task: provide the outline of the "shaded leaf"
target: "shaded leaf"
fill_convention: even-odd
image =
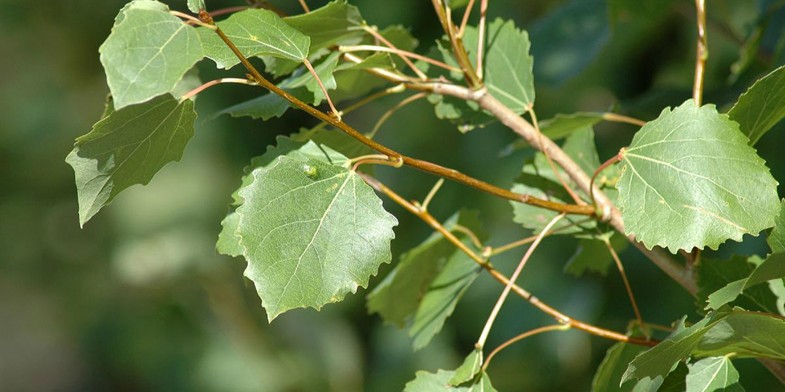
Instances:
[[[733,282],[749,277],[756,266],[747,257],[735,256],[728,260],[717,260],[703,257],[698,267],[698,308],[703,309],[708,300],[709,295]],[[740,296],[731,302],[733,304],[751,310],[757,310],[774,313],[779,312],[776,304],[777,298],[767,286],[757,284],[742,291]]]
[[[778,214],[775,219],[775,224],[767,239],[767,242],[771,249],[772,253],[776,253],[785,252],[785,200],[783,200]]]
[[[597,369],[592,382],[592,392],[629,392],[633,390],[635,383],[629,382],[622,385],[621,382],[622,377],[629,363],[640,353],[646,350],[646,347],[619,342],[608,349],[604,358]]]
[[[381,207],[381,201],[367,184],[352,170],[310,158],[305,161],[282,155],[269,166],[252,171],[253,182],[239,193],[245,202],[236,210],[240,217],[237,231],[248,265],[245,275],[253,281],[270,320],[290,309],[301,307],[321,308],[324,304],[341,301],[347,292],[355,292],[358,286],[365,287],[380,265],[390,261],[390,242],[394,236],[392,229],[398,221]]]
[[[196,114],[191,99],[179,102],[167,94],[141,104],[125,107],[112,112],[94,125],[92,131],[76,139],[73,151],[67,156],[66,161],[74,169],[78,194],[80,224],[83,225],[104,206],[110,203],[118,193],[134,184],[147,184],[160,169],[169,162],[179,160],[189,139],[193,136]]]
[[[596,59],[611,37],[608,19],[608,14],[604,6],[605,1],[585,1],[573,0],[558,8],[543,18],[531,28],[532,40],[535,44],[532,49],[532,54],[537,60],[535,64],[535,73],[538,81],[542,83],[560,84],[579,74],[584,70]]]
[[[122,17],[114,26],[110,35],[99,49],[101,62],[105,70],[109,87],[114,100],[115,109],[120,109],[126,106],[147,101],[154,97],[173,91],[178,82],[192,66],[204,56],[202,45],[195,29],[157,6],[141,6],[155,2],[140,2],[121,11]]]
[[[238,257],[243,255],[243,249],[239,242],[239,238],[235,235],[239,221],[239,215],[235,212],[230,212],[223,220],[221,223],[222,229],[219,235],[216,247],[217,252],[221,254],[233,257]]]
[[[756,285],[772,280],[785,278],[785,253],[778,253],[771,255],[759,265],[746,277],[729,283],[725,286],[709,295],[708,298],[706,309],[717,309],[721,306],[729,303],[733,301],[747,289]]]
[[[575,276],[581,276],[588,271],[596,272],[602,275],[606,275],[609,267],[613,264],[612,256],[606,245],[605,241],[609,241],[614,250],[618,253],[625,249],[629,243],[626,239],[614,234],[614,232],[608,232],[597,236],[597,238],[580,238],[576,251],[564,266],[564,271]]]
[[[785,117],[785,66],[781,66],[757,81],[744,93],[740,96],[738,100],[728,113],[731,119],[739,123],[740,129],[750,140],[750,145],[754,145],[764,134]]]
[[[629,148],[623,150],[623,171],[618,183],[620,208],[625,225],[626,234],[634,236],[647,247],[662,246],[673,252],[708,246],[714,250],[727,239],[739,241],[744,234],[756,234],[774,224],[774,219],[779,207],[775,181],[763,161],[747,143],[746,137],[739,132],[737,124],[717,112],[712,104],[698,108],[691,99],[672,111],[666,108],[657,119],[646,124],[635,136]]]
[[[745,389],[739,385],[739,373],[727,357],[709,357],[701,360],[689,365],[689,373],[686,378],[686,392],[741,392]]]
[[[413,338],[413,346],[417,349],[424,347],[441,328],[464,292],[477,276],[480,267],[439,233],[434,233],[425,241],[402,256],[400,261],[389,275],[368,295],[368,308],[370,312],[377,313],[387,322],[402,327],[409,324],[409,333]],[[448,231],[454,231],[457,224],[468,228],[482,237],[481,229],[476,213],[463,211],[454,215],[443,224]],[[467,245],[472,246],[470,241],[462,232],[455,232],[456,236],[462,239]]]
[[[765,314],[749,312],[736,308],[730,314],[716,322],[703,336],[699,344],[693,351],[694,356],[719,356],[732,355],[737,358],[754,357],[764,357],[779,360],[785,360],[785,320],[769,316]]]
[[[263,9],[249,9],[233,14],[225,20],[216,23],[241,52],[246,57],[266,55],[302,62],[307,57],[310,43],[310,38],[283,22],[279,16],[271,11]],[[228,69],[240,63],[236,56],[213,30],[206,28],[197,28],[204,48],[205,56],[213,60],[219,68]]]
[[[689,369],[685,361],[680,361],[674,370],[667,376],[662,384],[656,392],[685,392],[686,388],[686,378],[689,372]],[[634,392],[638,392],[640,391],[634,390]]]

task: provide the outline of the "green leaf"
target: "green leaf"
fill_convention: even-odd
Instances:
[[[349,160],[344,156],[328,147],[319,145],[311,141],[299,141],[283,136],[277,136],[275,146],[269,146],[263,155],[253,158],[250,164],[244,168],[245,174],[242,178],[240,187],[232,195],[233,201],[232,206],[237,207],[243,204],[245,199],[239,193],[254,181],[252,171],[257,168],[267,167],[279,156],[285,156],[305,162],[311,159],[321,160],[326,163],[346,166]],[[217,249],[219,253],[234,257],[240,256],[244,253],[240,243],[240,239],[236,234],[240,216],[232,210],[222,222],[222,230],[219,234]]]
[[[357,8],[349,4],[344,0],[337,0],[329,3],[308,13],[285,17],[283,21],[293,28],[310,37],[311,41],[309,51],[312,61],[324,55],[331,46],[353,44],[359,43],[365,33],[361,28],[364,22]],[[301,62],[278,59],[267,56],[262,57],[266,66],[266,70],[276,76],[281,76],[291,73]]]
[[[703,309],[711,294],[733,282],[748,278],[755,268],[755,264],[751,263],[755,259],[739,256],[735,256],[728,260],[717,260],[703,257],[698,267],[698,307]],[[743,290],[738,298],[734,299],[731,303],[749,310],[756,310],[774,313],[778,313],[777,298],[769,288],[763,285],[756,285]]]
[[[200,10],[206,9],[204,0],[187,0],[187,5],[189,10],[194,13],[198,14]]]
[[[309,37],[286,24],[278,15],[271,11],[263,9],[249,9],[233,14],[224,21],[217,22],[217,26],[225,33],[245,57],[265,55],[301,62],[308,57],[310,41]],[[199,28],[198,31],[204,47],[205,55],[216,63],[217,67],[227,69],[240,63],[238,58],[213,30],[206,28]]]
[[[692,352],[694,356],[719,356],[732,355],[737,358],[756,357],[771,358],[777,360],[785,360],[785,320],[769,316],[765,314],[749,312],[736,308],[730,314],[716,322],[703,336],[698,345]]]
[[[394,236],[392,229],[398,221],[381,207],[381,201],[367,184],[354,172],[344,167],[332,165],[316,159],[301,160],[283,156],[276,159],[270,166],[256,169],[252,172],[253,182],[241,191],[240,196],[246,201],[237,209],[240,219],[236,233],[239,237],[248,266],[244,274],[254,282],[270,321],[289,309],[301,307],[321,308],[325,304],[339,301],[349,292],[355,292],[358,286],[366,287],[370,276],[377,272],[379,265],[390,261],[390,242]]]
[[[546,158],[543,154],[537,153],[533,162],[524,165],[523,172],[512,187],[512,191],[562,203],[573,203],[572,199],[558,180]],[[563,147],[565,153],[580,163],[582,167],[592,172],[599,166],[599,162],[593,140],[594,136],[593,130],[589,128],[576,132],[567,139]],[[511,202],[514,214],[513,221],[538,232],[547,225],[549,221],[560,213],[521,203]],[[582,216],[569,215],[554,225],[552,230],[557,234],[573,235],[578,234],[587,234],[596,235],[596,221]],[[570,183],[569,177],[560,169],[561,178]]]
[[[714,250],[727,239],[739,241],[744,234],[755,234],[774,225],[774,217],[780,208],[776,190],[777,184],[762,160],[747,143],[747,139],[738,129],[737,124],[717,112],[713,105],[697,107],[691,99],[672,111],[666,108],[657,119],[646,124],[635,136],[629,148],[622,151],[624,165],[618,182],[619,198],[618,203],[625,225],[626,234],[634,236],[647,247],[662,246],[673,252],[708,246]]]
[[[764,77],[756,81],[738,100],[728,113],[731,119],[739,123],[741,131],[750,138],[750,145],[754,145],[764,134],[785,117],[785,66],[776,69]]]
[[[402,327],[408,323],[410,326],[409,333],[413,338],[413,345],[415,349],[423,348],[442,327],[445,320],[453,311],[459,299],[478,274],[480,267],[439,233],[434,233],[424,242],[403,255],[394,270],[373,291],[368,297],[368,308],[370,312],[379,313],[386,322]],[[446,229],[452,231],[459,225],[466,227],[482,237],[476,213],[463,211],[454,215],[443,224]],[[455,232],[468,246],[472,246],[470,241],[462,232]]]
[[[686,378],[686,392],[743,392],[744,388],[739,385],[739,374],[731,362],[728,357],[709,357],[701,360],[689,365],[689,373]]]
[[[542,134],[553,140],[558,140],[569,136],[579,130],[590,129],[595,125],[603,120],[603,114],[592,112],[577,112],[570,114],[558,114],[551,118],[539,122],[539,126]],[[520,138],[504,149],[501,154],[505,156],[515,151],[529,147],[528,143],[524,138]]]
[[[688,356],[693,349],[697,346],[702,338],[717,321],[718,315],[712,315],[685,329],[679,329],[671,336],[654,347],[637,355],[629,365],[622,378],[622,383],[635,379],[639,380],[635,390],[645,390],[656,391],[663,382],[668,374],[675,369],[679,362]]]
[[[178,82],[192,66],[204,56],[202,45],[195,29],[168,12],[148,7],[134,6],[121,11],[123,17],[117,22],[108,38],[99,49],[101,62],[105,70],[109,87],[114,100],[115,109],[120,109],[126,106],[147,101],[154,97],[173,91]]]
[[[783,200],[779,211],[776,217],[774,227],[768,237],[767,242],[771,249],[772,253],[776,253],[785,252],[785,200]]]
[[[588,271],[593,271],[605,276],[609,268],[613,261],[612,257],[608,249],[605,241],[609,241],[614,250],[618,253],[625,249],[629,243],[626,239],[614,234],[614,232],[608,232],[596,236],[596,238],[582,238],[579,240],[578,247],[573,255],[568,261],[564,268],[565,272],[569,273],[575,276],[581,276]]]
[[[646,347],[619,342],[608,349],[604,358],[600,364],[595,374],[592,384],[592,392],[629,392],[633,390],[635,383],[628,382],[621,385],[621,379],[629,363],[640,353],[646,350]]]
[[[466,357],[462,365],[456,369],[453,377],[449,381],[449,385],[460,385],[473,379],[481,370],[483,363],[483,354],[481,349],[475,349]]]
[[[267,120],[274,117],[280,117],[293,105],[277,94],[270,92],[261,96],[229,107],[215,114],[217,115],[228,114],[234,117],[250,117],[257,119]],[[316,80],[310,72],[303,68],[277,85],[286,92],[307,103],[318,105],[325,97]],[[329,56],[313,68],[327,90],[336,88],[336,83],[333,73],[341,54],[336,52]]]
[[[471,385],[461,386],[451,386],[450,381],[455,375],[455,371],[438,370],[437,373],[430,373],[423,371],[416,372],[416,378],[405,385],[404,392],[496,392],[492,385],[488,376],[484,373],[478,378],[476,382]]]
[[[216,250],[221,254],[233,257],[238,257],[243,255],[243,247],[240,245],[239,238],[235,235],[239,221],[239,215],[235,212],[230,212],[221,223],[222,228],[216,246]]]
[[[689,369],[687,365],[684,361],[680,361],[674,370],[667,376],[662,384],[656,392],[683,392],[687,389],[686,382],[686,378],[689,372]],[[639,392],[639,390],[634,390],[634,392]]]
[[[708,296],[708,303],[705,309],[716,309],[735,300],[740,294],[749,288],[768,281],[776,279],[781,279],[785,277],[785,253],[778,253],[771,255],[753,270],[748,277],[728,283],[727,285]]]
[[[191,99],[179,102],[167,94],[141,104],[125,107],[112,112],[94,125],[92,131],[76,139],[73,151],[67,156],[66,161],[74,169],[78,194],[80,223],[82,226],[104,206],[110,203],[118,193],[134,184],[146,184],[152,179],[153,175],[169,162],[179,160],[189,139],[193,136],[196,114]]]
[[[484,81],[489,93],[512,110],[519,114],[524,112],[533,106],[535,96],[533,70],[533,59],[529,52],[530,44],[527,32],[518,29],[512,21],[507,21],[497,18],[488,25],[487,30],[486,53],[484,63]],[[467,29],[464,40],[464,45],[471,53],[476,52],[478,38],[477,29]]]

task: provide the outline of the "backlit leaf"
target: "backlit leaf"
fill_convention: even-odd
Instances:
[[[756,82],[742,95],[728,113],[731,119],[739,123],[740,129],[750,140],[750,145],[754,145],[762,136],[785,117],[785,66],[781,66]]]
[[[252,173],[253,181],[239,193],[244,202],[236,211],[240,216],[237,232],[248,264],[245,275],[253,281],[270,320],[290,309],[301,307],[321,308],[324,304],[341,301],[348,292],[355,292],[359,286],[365,287],[380,265],[390,261],[390,242],[394,236],[392,229],[397,223],[396,219],[382,208],[381,201],[367,184],[353,171],[315,159],[302,160],[282,155],[269,166],[255,169]]]
[[[423,371],[417,371],[415,379],[407,383],[403,392],[494,392],[496,391],[491,384],[490,379],[486,372],[479,377],[476,382],[470,385],[456,386],[451,385],[450,380],[455,376],[455,371],[438,370],[437,373],[430,373]]]
[[[483,364],[483,354],[481,349],[475,349],[466,357],[462,365],[457,368],[453,377],[448,382],[452,385],[460,385],[473,379],[480,371]]]
[[[771,249],[772,253],[776,253],[785,252],[785,200],[783,200],[781,204],[779,212],[775,219],[775,225],[767,238],[767,242]]]
[[[204,0],[187,0],[187,5],[190,11],[194,13],[199,13],[200,10],[205,9],[205,4]]]
[[[673,252],[708,246],[714,250],[727,239],[739,241],[744,234],[755,234],[772,226],[780,205],[776,190],[777,184],[762,160],[747,143],[747,139],[738,129],[738,125],[716,111],[712,104],[697,108],[691,99],[672,111],[666,108],[657,119],[646,124],[635,136],[630,146],[622,152],[624,167],[618,183],[619,205],[628,235],[632,235],[647,247],[662,246]]]
[[[271,11],[263,9],[250,9],[235,13],[225,20],[217,22],[217,26],[225,33],[245,57],[267,55],[301,62],[307,57],[310,43],[310,38],[283,22],[279,16]],[[215,61],[217,67],[228,69],[240,63],[237,57],[215,32],[207,28],[199,28],[198,31],[204,47],[205,56]]]
[[[743,392],[744,388],[739,385],[739,374],[728,357],[709,357],[701,360],[689,365],[689,373],[686,378],[686,392]]]
[[[124,16],[117,22],[108,38],[99,49],[101,62],[105,70],[108,84],[114,100],[115,109],[120,109],[126,106],[147,101],[154,97],[173,91],[178,82],[189,69],[204,56],[202,45],[196,30],[168,12],[147,7],[128,7],[120,13]]]
[[[95,124],[91,132],[76,139],[73,151],[67,156],[66,162],[74,168],[78,195],[80,224],[83,225],[104,206],[110,203],[119,192],[134,184],[147,184],[156,172],[169,162],[179,160],[189,139],[193,136],[196,115],[191,99],[179,102],[167,94],[144,103],[126,107],[116,110]]]
[[[709,295],[708,299],[706,309],[716,309],[735,300],[740,294],[749,288],[759,284],[764,283],[770,280],[785,278],[785,253],[777,253],[771,255],[759,265],[747,277],[729,283],[722,288]]]

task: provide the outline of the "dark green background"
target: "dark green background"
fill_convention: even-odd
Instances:
[[[107,91],[97,53],[123,0],[0,1],[0,114],[0,391],[398,391],[419,370],[453,369],[472,347],[502,287],[485,276],[477,280],[441,333],[427,348],[413,353],[406,334],[364,313],[365,290],[321,311],[295,310],[269,324],[251,283],[242,277],[245,262],[217,255],[213,246],[231,194],[249,157],[260,154],[276,137],[315,123],[296,111],[270,123],[225,117],[203,122],[215,111],[259,92],[251,87],[216,87],[201,95],[197,105],[202,117],[182,162],[166,166],[147,187],[130,187],[83,229],[79,229],[73,173],[63,160],[76,136],[87,133],[101,112]],[[538,118],[580,110],[614,110],[649,120],[665,106],[679,104],[691,96],[695,27],[692,1],[609,1],[623,10],[611,15],[604,1],[542,1],[492,0],[488,16],[510,18],[531,34],[535,64]],[[509,187],[530,152],[520,151],[503,157],[498,153],[516,137],[498,124],[461,136],[450,124],[434,119],[432,108],[423,100],[397,113],[381,130],[380,140],[405,153],[451,166],[501,186]],[[499,391],[588,391],[594,370],[611,342],[573,331],[536,336],[506,350],[496,358],[488,371]],[[783,9],[772,16],[755,62],[736,77],[729,72],[739,55],[739,45],[747,39],[771,1],[708,1],[710,54],[705,98],[723,110],[756,78],[783,61]],[[622,332],[633,315],[617,274],[576,278],[560,272],[574,251],[575,241],[547,241],[529,264],[520,282],[543,300],[574,317]],[[686,314],[695,319],[693,299],[632,250],[622,254],[645,319],[666,325]],[[509,203],[448,183],[434,201],[433,214],[443,220],[460,207],[479,208],[494,246],[528,235],[512,222]],[[370,24],[410,26],[424,53],[440,33],[429,1],[354,1]],[[517,298],[510,298],[492,331],[489,348],[517,334],[552,321]],[[411,170],[377,169],[378,176],[408,199],[421,199],[436,179]],[[385,206],[400,219],[393,247],[395,258],[430,234],[426,226],[385,199]],[[635,127],[604,124],[597,127],[601,159],[607,159],[630,140]],[[782,124],[757,145],[777,179],[785,179]],[[772,379],[755,360],[737,361],[743,385],[752,391],[768,390]],[[366,131],[395,99],[389,99],[348,117],[347,121]],[[764,253],[766,249],[758,237],[718,252]],[[493,261],[508,272],[524,251],[517,250]],[[200,67],[204,81],[219,76],[207,61]],[[206,1],[212,9],[244,2]],[[286,10],[295,10],[295,0],[273,2]],[[172,8],[185,10],[185,1],[170,1]],[[325,2],[310,0],[312,8]]]

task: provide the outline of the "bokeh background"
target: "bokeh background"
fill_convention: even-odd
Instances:
[[[242,277],[245,262],[218,255],[213,247],[232,192],[238,185],[243,166],[281,134],[292,133],[314,121],[292,110],[282,119],[265,122],[223,117],[205,121],[213,112],[259,93],[251,87],[216,87],[201,95],[197,104],[202,119],[181,163],[167,165],[148,186],[130,188],[80,230],[72,170],[63,162],[76,137],[87,132],[100,115],[107,90],[97,52],[124,0],[77,0],[37,1],[0,0],[0,227],[0,391],[400,391],[416,370],[453,369],[471,349],[502,287],[484,276],[473,285],[440,335],[427,348],[413,353],[407,334],[365,313],[365,290],[321,311],[295,310],[269,324],[251,283]],[[664,107],[677,105],[691,96],[695,32],[693,2],[684,0],[591,0],[543,1],[492,0],[488,16],[510,18],[530,32],[535,63],[538,118],[581,110],[612,110],[650,120]],[[785,61],[785,15],[780,1],[718,0],[709,2],[709,58],[705,100],[725,110],[754,79]],[[531,151],[500,154],[516,137],[498,124],[462,136],[451,124],[435,119],[429,103],[422,101],[405,108],[382,128],[380,139],[400,151],[456,168],[501,186],[509,186]],[[560,332],[527,339],[500,353],[488,371],[499,391],[588,391],[594,371],[611,342],[576,332]],[[576,318],[623,332],[633,315],[617,273],[576,278],[561,271],[575,250],[575,242],[546,241],[529,265],[521,284],[550,304]],[[667,325],[685,314],[695,319],[693,299],[630,249],[622,255],[646,320]],[[431,206],[434,214],[443,220],[461,207],[479,209],[493,246],[521,238],[529,233],[512,223],[509,203],[448,183]],[[428,0],[355,1],[369,24],[407,26],[420,41],[420,52],[426,52],[440,33]],[[519,333],[552,321],[519,299],[511,297],[493,329],[489,348]],[[414,171],[379,168],[376,173],[390,186],[410,199],[422,198],[436,179]],[[430,235],[427,227],[387,200],[384,205],[400,219],[393,247],[395,258]],[[602,123],[596,128],[601,158],[608,158],[628,142],[636,128]],[[782,124],[757,145],[776,177],[785,180]],[[756,361],[738,361],[743,385],[754,391],[766,391],[773,379]],[[347,118],[360,129],[368,129],[395,99],[379,102]],[[744,243],[725,246],[714,255],[766,253],[761,239],[748,237]],[[493,260],[503,270],[511,269],[524,252],[520,249]],[[199,66],[203,81],[219,76],[209,61]],[[245,2],[207,0],[212,10]],[[295,0],[271,1],[281,9],[296,11]],[[185,1],[168,0],[171,7],[185,10]],[[391,269],[385,264],[371,286]],[[312,8],[326,3],[322,0],[308,0]],[[758,47],[753,46],[756,30],[761,35]]]

